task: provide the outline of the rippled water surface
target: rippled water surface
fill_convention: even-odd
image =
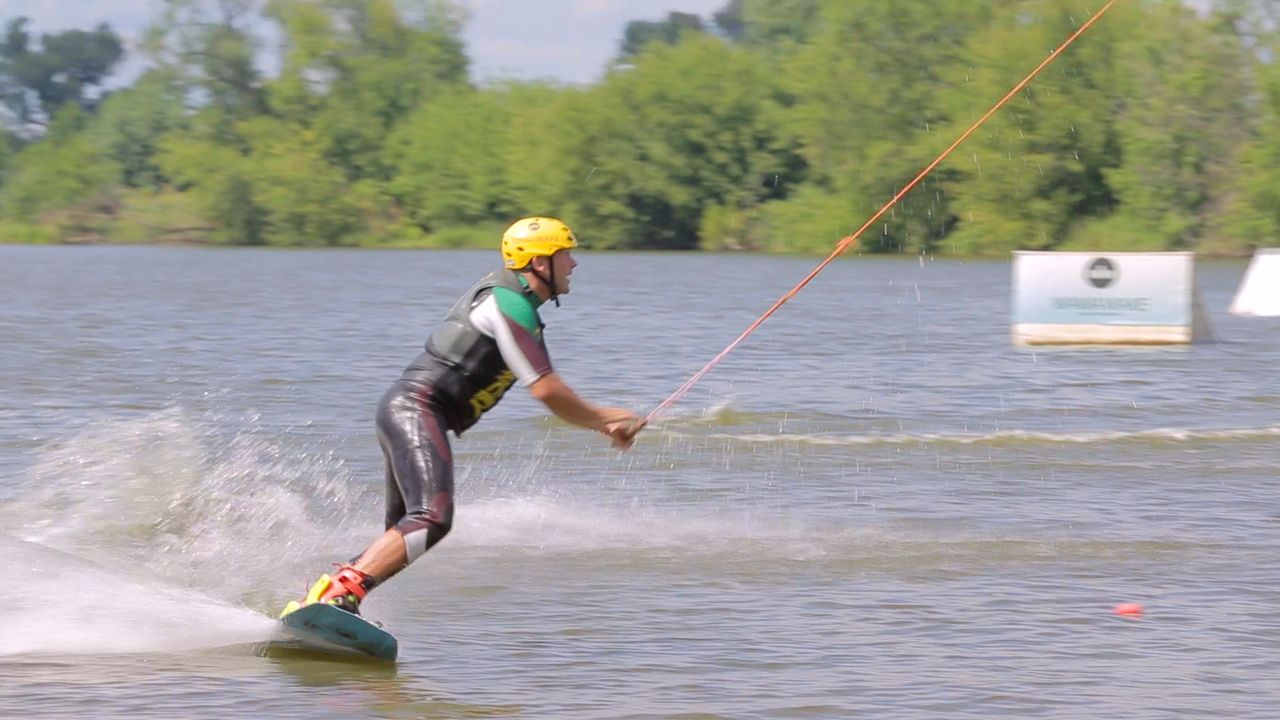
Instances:
[[[1196,274],[1218,343],[1163,349],[1016,349],[1008,343],[1008,263],[853,258],[833,265],[703,381],[626,455],[591,434],[556,423],[519,390],[455,445],[459,508],[450,538],[366,601],[366,613],[400,637],[402,658],[394,667],[255,652],[274,632],[269,615],[331,562],[351,556],[380,529],[383,472],[371,422],[375,404],[459,292],[496,263],[491,253],[0,247],[0,543],[10,584],[0,615],[0,717],[219,717],[872,718],[1274,718],[1280,703],[1280,503],[1276,499],[1280,416],[1280,322],[1225,313],[1245,265],[1201,262]],[[812,268],[810,257],[584,254],[564,306],[543,311],[554,364],[587,398],[648,412]],[[1143,617],[1113,615],[1120,602],[1142,603]]]

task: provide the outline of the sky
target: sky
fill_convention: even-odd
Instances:
[[[624,26],[631,20],[660,20],[672,11],[693,13],[707,18],[726,4],[727,0],[461,0],[471,14],[464,31],[473,79],[480,81],[503,79],[548,79],[571,84],[591,83],[601,78],[608,61],[616,54]],[[104,21],[128,40],[139,37],[151,19],[159,15],[160,0],[0,0],[0,23],[21,15],[29,18],[35,34],[74,28],[89,29]],[[127,84],[141,69],[140,60],[135,59],[123,66],[111,84]]]

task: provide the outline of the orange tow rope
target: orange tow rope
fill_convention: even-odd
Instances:
[[[1100,10],[1089,19],[983,115],[954,142],[896,194],[854,233],[841,239],[830,255],[817,266],[793,288],[778,300],[731,343],[646,416],[643,423],[648,424],[663,410],[675,403],[694,385],[783,305],[792,298],[834,260],[856,244],[859,237],[883,216],[991,117],[1021,91],[1046,67],[1051,63],[1113,7],[1120,0],[1109,0]]]

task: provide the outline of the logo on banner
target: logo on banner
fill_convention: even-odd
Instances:
[[[1106,258],[1096,258],[1086,265],[1084,276],[1087,281],[1096,288],[1105,289],[1119,279],[1119,268],[1110,260]]]

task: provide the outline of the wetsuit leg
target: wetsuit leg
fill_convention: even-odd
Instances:
[[[410,393],[393,388],[379,405],[377,421],[379,439],[388,463],[398,500],[392,501],[389,486],[387,522],[403,536],[409,564],[446,536],[451,527],[453,514],[453,478],[451,450],[446,433],[445,420],[422,391]],[[393,523],[392,514],[400,514]]]
[[[392,462],[388,454],[385,441],[381,441],[381,432],[379,438],[384,450],[385,466],[385,487],[386,505],[384,530],[388,530],[395,526],[397,522],[406,515],[406,506],[397,483]]]

